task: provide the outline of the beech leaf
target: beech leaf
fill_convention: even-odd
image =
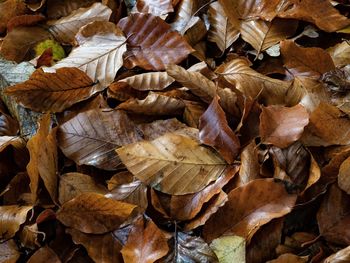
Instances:
[[[172,2],[171,0],[138,0],[135,6],[135,8],[138,12],[143,13],[149,13],[155,16],[160,16],[160,17],[174,11],[173,7]]]
[[[244,263],[246,262],[245,257],[245,239],[239,236],[225,236],[215,239],[211,242],[210,247],[214,252],[218,258],[219,262],[220,263],[230,263],[235,262],[240,263]]]
[[[9,240],[1,243],[0,244],[0,261],[2,262],[11,263],[15,263],[20,257],[20,253],[18,250],[18,248],[14,240],[12,239]]]
[[[125,82],[133,88],[137,90],[162,90],[169,86],[169,85],[175,81],[172,77],[171,77],[165,72],[148,72],[150,73],[145,73],[139,74],[119,80],[119,82]]]

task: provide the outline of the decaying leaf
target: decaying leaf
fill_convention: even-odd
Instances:
[[[335,65],[335,66],[340,67],[346,66],[346,65],[350,64],[350,44],[346,41],[344,41],[328,49],[328,52],[332,58]]]
[[[125,146],[116,150],[120,158],[128,169],[139,179],[148,185],[162,192],[176,195],[192,193],[202,190],[206,185],[215,180],[221,175],[226,166],[225,161],[211,150],[199,145],[196,141],[188,137],[172,133],[168,133],[152,141],[145,141]]]
[[[117,229],[126,219],[129,216],[136,206],[131,204],[126,203],[107,198],[100,194],[94,193],[82,193],[82,194],[71,200],[63,204],[57,214],[57,219],[66,225],[82,232],[87,233],[102,234]]]
[[[2,262],[11,263],[16,263],[20,256],[20,251],[19,253],[18,248],[14,240],[12,239],[8,240],[8,241],[0,243],[0,261]]]
[[[219,262],[222,263],[232,263],[230,262],[244,263],[246,262],[245,257],[245,239],[239,236],[224,236],[219,238],[215,239],[211,242],[210,247],[214,252],[218,258]]]
[[[160,18],[149,14],[136,13],[120,20],[118,26],[122,29],[126,36],[129,47],[124,56],[125,58],[125,64],[129,69],[138,66],[150,70],[164,70],[168,64],[177,64],[187,57],[193,50],[183,37],[179,33],[172,31],[170,26]]]
[[[48,262],[57,263],[61,263],[61,261],[56,253],[50,248],[46,246],[39,249],[29,258],[28,263],[41,263]]]

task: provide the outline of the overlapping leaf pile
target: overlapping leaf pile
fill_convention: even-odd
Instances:
[[[345,1],[311,0],[298,1],[294,0],[224,0],[214,1],[192,0],[162,0],[44,1],[0,0],[0,32],[2,36],[0,54],[0,193],[0,262],[238,262],[350,262],[350,83],[349,4]]]

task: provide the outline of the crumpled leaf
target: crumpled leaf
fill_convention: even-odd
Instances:
[[[216,43],[220,50],[223,52],[237,40],[240,34],[239,30],[232,26],[225,13],[220,3],[219,2],[215,2],[210,5],[208,11],[208,17],[210,24],[210,29],[208,33],[208,40],[212,42]]]
[[[349,172],[350,158],[347,158],[341,165],[339,169],[338,180],[338,184],[339,188],[346,192],[346,193],[350,194],[350,177]]]
[[[8,240],[8,241],[0,243],[0,262],[13,263],[17,262],[17,261],[20,257],[20,253],[18,250],[18,248],[14,240],[12,239]]]
[[[61,263],[61,261],[57,254],[49,247],[48,246],[44,246],[39,249],[29,258],[27,262],[30,263],[41,263],[48,262],[57,263]]]
[[[82,193],[82,194],[71,200],[63,204],[57,213],[57,219],[67,226],[85,233],[103,234],[116,229],[127,219],[136,206],[131,204],[126,203],[107,198],[100,194],[94,193]]]
[[[349,246],[345,248],[340,250],[326,258],[324,262],[325,263],[344,263],[348,261],[350,261],[350,246]]]
[[[100,235],[86,234],[74,229],[67,229],[66,232],[72,236],[74,243],[83,245],[87,251],[89,255],[95,262],[114,263],[123,263],[122,258],[120,253],[121,245],[115,238],[111,233],[103,234],[105,235]]]
[[[67,173],[59,176],[59,185],[58,189],[59,191],[59,195],[58,199],[61,204],[65,204],[64,203],[85,192],[90,192],[102,194],[106,194],[107,190],[104,186],[97,183],[95,181],[93,178],[87,175],[79,173]]]
[[[178,195],[198,192],[221,175],[226,166],[225,161],[214,152],[202,146],[196,141],[186,136],[180,135],[173,133],[168,133],[152,141],[143,141],[125,146],[116,150],[120,158],[129,171],[146,184],[160,191],[165,193]]]
[[[278,183],[271,179],[257,179],[247,184],[232,190],[228,195],[229,200],[219,209],[217,213],[212,216],[207,222],[204,227],[203,233],[205,240],[210,241],[223,235],[236,235],[244,237],[248,244],[252,237],[259,228],[273,219],[281,217],[291,211],[296,201],[296,195],[287,193],[282,183]]]
[[[111,83],[112,83],[118,70],[122,67],[123,63],[122,55],[126,50],[126,39],[117,27],[113,23],[104,21],[95,21],[88,24],[81,28],[75,39],[79,42],[79,46],[74,48],[69,55],[69,56],[61,60],[51,68],[57,69],[64,67],[76,67],[85,72],[94,82],[98,82],[103,88],[107,87]],[[112,64],[107,62],[112,61]]]
[[[143,138],[134,124],[123,111],[115,111],[105,112],[102,110],[90,110],[81,113],[59,126],[57,133],[57,137],[58,145],[64,154],[80,165],[84,164],[88,165],[92,165],[102,169],[111,170],[115,170],[120,165],[120,161],[114,150],[118,147],[141,140]]]
[[[239,236],[224,236],[219,238],[215,239],[211,242],[210,247],[214,252],[218,258],[219,263],[230,263],[235,262],[240,263],[244,263],[246,262],[245,257],[245,239]]]
[[[278,147],[283,148],[287,147],[297,140],[301,137],[305,127],[309,122],[309,115],[305,108],[300,104],[289,108],[275,105],[266,107],[262,107],[262,112],[260,116],[260,125],[259,129],[261,138],[264,143],[272,144]]]
[[[128,50],[124,53],[125,60],[124,65],[129,68],[132,68],[138,66],[148,70],[164,70],[168,64],[175,64],[179,63],[187,57],[193,50],[183,37],[179,33],[172,31],[170,26],[160,18],[149,14],[135,13],[119,21],[118,25],[126,35],[128,44]]]
[[[7,30],[8,32],[12,31],[15,27],[24,26],[32,26],[37,24],[45,20],[45,17],[42,15],[20,15],[15,17],[14,17],[11,19],[9,21],[7,25]]]
[[[151,219],[146,219],[141,216],[134,224],[130,232],[126,243],[121,251],[125,263],[152,263],[168,254],[169,248],[167,242],[169,238],[163,233]]]
[[[201,142],[207,145],[211,146],[217,150],[220,154],[229,164],[233,163],[239,153],[240,146],[240,142],[238,138],[229,126],[226,117],[225,113],[219,104],[219,97],[216,95],[211,103],[208,108],[201,117],[199,121],[199,138]]]
[[[4,33],[6,30],[8,21],[12,18],[19,15],[24,15],[27,11],[27,9],[25,3],[21,1],[15,0],[7,0],[5,1],[1,1],[0,4],[0,34]]]
[[[137,90],[162,90],[169,86],[169,85],[175,81],[172,77],[171,77],[165,72],[147,72],[149,73],[145,73],[139,74],[119,80],[118,82],[124,82],[131,86],[133,88]]]
[[[102,4],[97,2],[92,5],[92,6],[75,10],[69,15],[55,21],[49,21],[48,23],[51,34],[55,37],[57,41],[68,44],[73,43],[76,34],[82,26],[94,21],[108,21],[113,11],[106,6]]]
[[[12,238],[16,233],[19,229],[22,224],[26,221],[28,212],[33,209],[33,206],[23,206],[13,205],[11,206],[0,206],[0,240],[3,241]]]
[[[38,112],[60,112],[66,109],[76,103],[87,99],[97,92],[101,90],[97,85],[92,85],[94,84],[90,78],[82,71],[73,67],[58,68],[56,73],[46,73],[41,69],[36,70],[26,82],[9,87],[5,90],[5,94],[12,96],[25,107],[26,107]]]
[[[174,11],[173,7],[172,2],[171,0],[138,0],[135,6],[134,5],[134,9],[141,13],[149,13],[155,16],[157,16],[161,17],[170,13]]]

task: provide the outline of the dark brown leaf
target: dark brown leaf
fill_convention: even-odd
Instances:
[[[45,246],[36,251],[29,259],[27,262],[30,263],[43,263],[48,262],[57,263],[61,263],[61,261],[55,252],[50,248],[46,246]]]

